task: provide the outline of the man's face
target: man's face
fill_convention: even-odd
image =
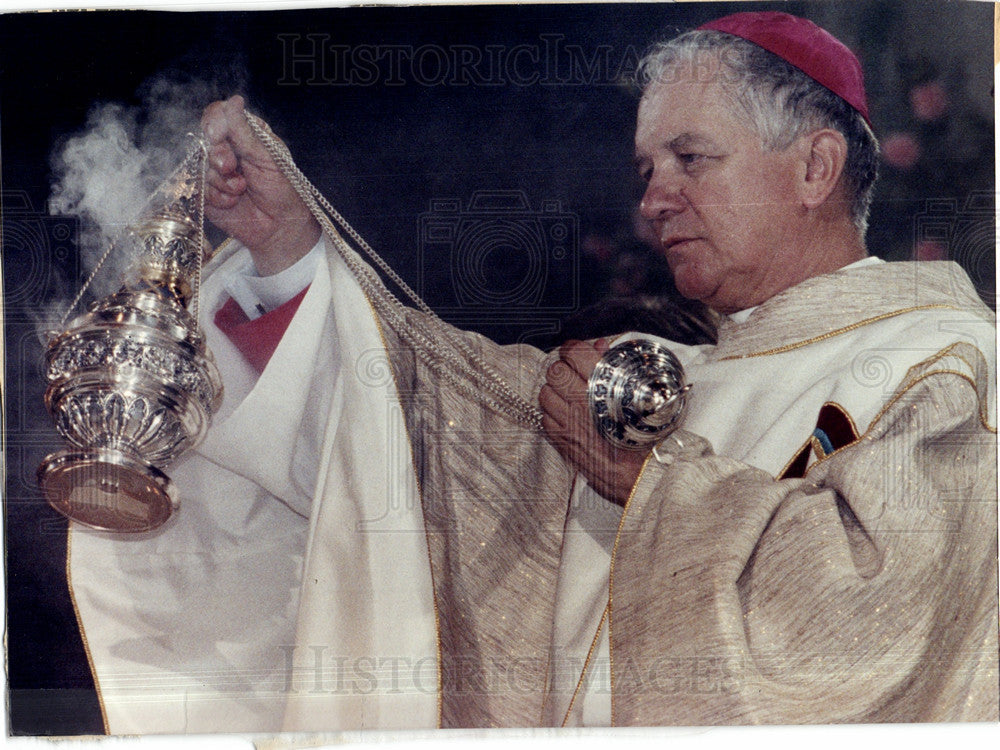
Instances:
[[[797,198],[796,183],[806,170],[795,144],[783,151],[767,151],[756,133],[737,113],[716,75],[702,66],[695,75],[686,75],[682,67],[649,88],[640,103],[636,135],[636,164],[647,185],[640,207],[642,217],[652,221],[679,290],[685,297],[701,300],[723,314],[755,306],[801,279],[801,257],[797,257],[796,223],[806,212]]]

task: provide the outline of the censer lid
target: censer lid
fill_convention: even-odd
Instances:
[[[681,424],[686,407],[686,394],[690,387],[685,381],[684,368],[670,349],[657,341],[649,339],[630,339],[607,350],[594,369],[588,383],[588,401],[597,432],[617,447],[632,450],[645,449],[665,438]]]
[[[178,506],[173,485],[165,474],[152,465],[116,450],[107,449],[85,450],[61,450],[48,456],[38,470],[39,483],[47,500],[52,507],[72,520],[94,529],[119,532],[145,532],[160,526],[171,516]]]

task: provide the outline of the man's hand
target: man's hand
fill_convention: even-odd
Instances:
[[[540,392],[539,401],[543,414],[543,426],[549,439],[564,457],[584,475],[592,488],[602,496],[620,505],[625,504],[644,464],[648,451],[630,451],[617,448],[600,436],[593,424],[587,398],[587,384],[591,373],[608,346],[604,339],[593,342],[569,341],[560,350],[560,360],[549,367],[545,383]]]
[[[207,178],[206,216],[212,223],[248,247],[259,275],[273,275],[294,264],[316,244],[320,235],[319,225],[249,127],[245,117],[243,97],[235,96],[227,100],[209,105],[202,116],[202,128],[209,144],[209,166]]]

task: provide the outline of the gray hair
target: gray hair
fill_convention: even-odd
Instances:
[[[831,128],[840,132],[847,142],[847,153],[844,174],[851,201],[851,219],[863,238],[866,231],[874,184],[878,172],[879,145],[869,125],[858,111],[841,98],[778,56],[752,43],[729,34],[712,30],[695,30],[654,46],[639,63],[636,73],[636,81],[643,93],[658,82],[668,81],[676,65],[683,63],[700,65],[699,53],[710,53],[718,58],[724,67],[722,83],[747,116],[751,126],[760,136],[765,147],[772,150],[784,150],[803,134],[819,128]]]

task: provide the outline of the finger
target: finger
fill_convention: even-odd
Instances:
[[[577,374],[583,381],[589,381],[590,376],[602,355],[595,349],[594,345],[586,342],[573,342],[562,347],[560,351],[560,356]]]
[[[586,466],[589,462],[589,457],[577,442],[577,434],[574,430],[566,428],[550,417],[543,415],[542,426],[549,441],[566,461],[579,471],[585,471]]]
[[[548,385],[544,385],[539,393],[539,405],[543,413],[563,428],[568,423],[569,405],[554,388]]]
[[[542,427],[548,438],[556,447],[561,449],[562,444],[565,442],[566,432],[563,426],[556,420],[547,414],[543,414],[542,421]]]
[[[240,161],[249,160],[259,168],[270,168],[274,166],[266,150],[251,130],[246,117],[244,100],[242,96],[236,95],[227,100],[212,103],[205,109],[202,119],[202,128],[210,147],[210,165],[225,177],[240,169]]]
[[[568,363],[560,359],[550,364],[546,371],[546,383],[554,388],[559,392],[563,392],[572,387],[581,380],[579,376]]]
[[[236,205],[238,201],[238,196],[225,192],[221,192],[213,187],[209,186],[205,193],[206,210],[206,214],[210,221],[215,219],[208,211],[208,209],[229,209]]]
[[[208,105],[203,112],[201,122],[201,127],[202,131],[210,145],[218,144],[225,141],[228,129],[224,107],[224,102],[220,101],[216,101]]]
[[[228,177],[238,173],[239,169],[239,159],[231,146],[228,142],[224,142],[211,147],[209,153],[209,162],[210,170],[215,172],[223,177]]]
[[[243,96],[236,95],[222,103],[228,129],[227,137],[238,159],[251,161],[256,167],[267,169],[276,168],[268,152],[249,126]]]
[[[559,354],[560,358],[564,357],[566,353],[581,345],[583,343],[579,340],[573,339],[569,339],[562,344],[559,349]]]
[[[236,196],[241,194],[246,191],[247,185],[246,179],[241,175],[237,174],[227,177],[221,175],[213,170],[210,170],[206,176],[206,181],[209,186],[220,192]]]

